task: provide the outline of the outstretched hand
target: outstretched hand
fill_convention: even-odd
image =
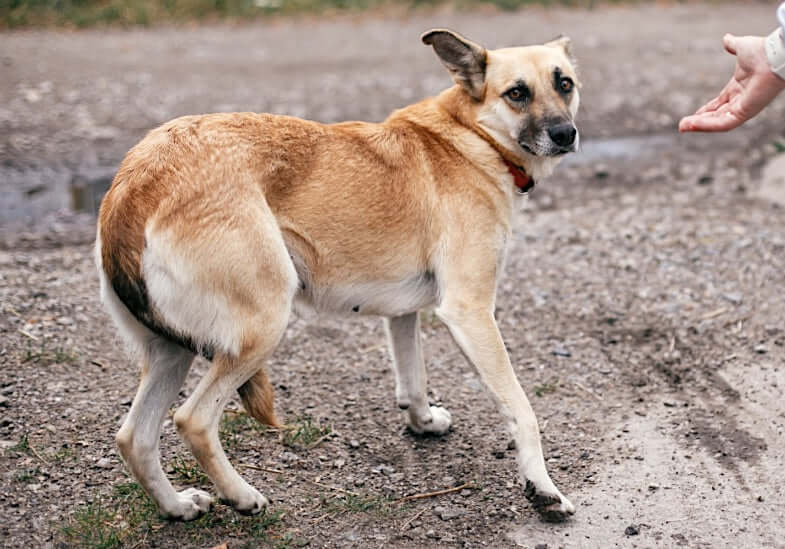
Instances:
[[[764,38],[752,36],[738,37],[726,33],[722,43],[726,50],[737,58],[737,62],[734,75],[718,96],[699,109],[695,114],[682,119],[679,124],[679,131],[684,132],[694,131],[711,132],[726,131],[736,128],[756,115],[785,88],[785,81],[772,72],[764,48]]]

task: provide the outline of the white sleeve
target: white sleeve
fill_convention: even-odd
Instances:
[[[783,40],[785,40],[785,1],[779,7],[777,11],[777,16],[782,32]]]
[[[767,57],[772,70],[776,75],[785,80],[785,3],[781,3],[777,10],[777,16],[780,26],[767,37],[765,41],[765,48]]]

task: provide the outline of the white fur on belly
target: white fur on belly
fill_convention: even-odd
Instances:
[[[313,309],[319,312],[333,312],[349,314],[357,314],[387,316],[398,316],[435,305],[437,301],[437,286],[433,276],[415,276],[398,281],[381,281],[356,283],[342,286],[320,287],[308,287],[296,296],[295,303],[300,313]]]

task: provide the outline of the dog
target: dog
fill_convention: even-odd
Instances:
[[[440,435],[449,430],[452,416],[445,408],[429,405],[419,334],[419,310],[433,307],[468,360],[475,366],[508,422],[517,446],[525,496],[547,521],[562,521],[574,512],[574,505],[557,489],[546,471],[536,417],[516,377],[494,317],[497,282],[502,270],[519,197],[579,146],[579,135],[574,120],[579,106],[579,85],[566,36],[543,45],[490,50],[450,30],[434,29],[422,35],[451,75],[454,85],[436,96],[395,111],[382,123],[349,122],[327,125],[286,116],[238,113],[180,117],[155,129],[127,153],[100,208],[95,251],[102,299],[116,325],[142,363],[140,386],[115,441],[129,469],[166,518],[192,520],[208,510],[214,498],[200,489],[175,490],[161,468],[158,450],[160,427],[198,353],[212,361],[207,372],[174,416],[175,426],[224,501],[245,515],[260,512],[269,501],[235,471],[221,448],[217,430],[224,407],[237,391],[248,413],[265,424],[278,425],[265,363],[281,339],[295,304],[322,311],[385,317],[395,372],[395,396],[413,432]]]

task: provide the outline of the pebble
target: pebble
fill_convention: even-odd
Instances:
[[[438,506],[434,508],[434,513],[441,519],[445,521],[451,520],[459,517],[465,514],[464,510],[453,507]]]
[[[373,468],[372,467],[372,471],[376,473],[380,473],[386,476],[388,476],[394,473],[395,472],[395,468],[391,466],[387,465],[380,465]]]
[[[425,536],[432,539],[438,539],[442,536],[436,532],[432,529],[430,529],[426,532]]]
[[[295,462],[299,460],[299,457],[295,454],[291,452],[286,451],[281,453],[279,457],[282,462],[285,463],[291,463]]]
[[[351,448],[359,448],[360,444],[356,439],[350,439],[348,443]]]
[[[634,536],[639,534],[639,527],[636,525],[629,525],[625,530],[625,535],[630,536]]]
[[[754,347],[754,351],[759,354],[765,354],[769,351],[768,350],[766,346],[762,344],[761,344]]]
[[[567,357],[571,357],[571,352],[567,349],[563,347],[559,346],[554,348],[551,352],[554,356]]]
[[[109,458],[101,458],[95,463],[95,467],[98,468],[104,469],[108,469],[112,468],[112,464]]]

